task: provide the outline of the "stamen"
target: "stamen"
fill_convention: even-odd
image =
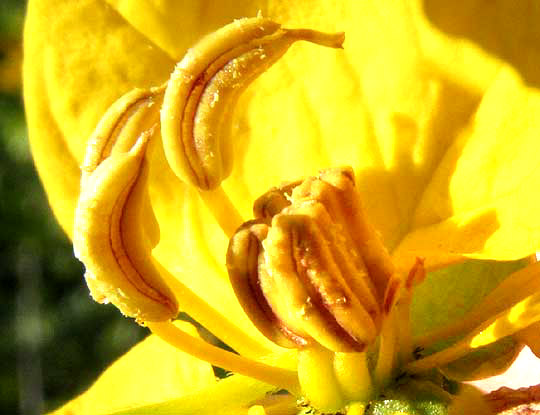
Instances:
[[[351,168],[337,168],[322,171],[317,177],[311,177],[272,189],[254,203],[254,212],[257,220],[246,222],[230,240],[227,261],[229,276],[238,299],[253,323],[271,340],[283,346],[281,333],[301,347],[316,342],[330,350],[338,352],[361,352],[374,341],[381,327],[383,297],[386,290],[381,286],[393,282],[393,265],[378,236],[362,213],[357,210],[359,197],[354,185],[354,174]],[[248,242],[258,234],[256,251]],[[381,285],[378,293],[373,278]],[[392,303],[398,296],[397,290],[392,296]],[[264,235],[256,230],[263,227]]]
[[[424,260],[418,257],[415,264],[410,271],[404,285],[404,291],[401,296],[397,305],[396,316],[398,335],[398,359],[400,364],[404,364],[413,359],[413,343],[410,313],[413,296],[413,292],[414,286],[425,279],[426,273],[424,266]]]
[[[222,187],[223,186],[219,186],[214,189],[206,191],[202,190],[199,191],[201,198],[229,239],[233,236],[237,228],[244,222],[240,214]]]
[[[421,347],[426,348],[443,340],[451,338],[461,333],[469,332],[494,315],[502,311],[511,305],[539,291],[540,291],[540,262],[536,262],[524,268],[513,273],[503,281],[493,290],[478,304],[463,317],[459,320],[452,324],[415,339],[414,343]]]
[[[272,353],[271,349],[256,341],[240,329],[223,315],[210,306],[185,285],[172,275],[164,268],[160,266],[159,269],[161,274],[166,280],[168,285],[175,295],[179,302],[179,308],[186,311],[203,326],[218,338],[237,352],[242,355],[254,359]]]
[[[470,339],[468,339],[457,343],[451,347],[418,360],[412,362],[405,366],[404,370],[408,373],[417,373],[437,367],[443,366],[447,363],[451,362],[467,354],[470,350]]]
[[[209,35],[193,47],[176,67],[167,85],[161,116],[163,143],[166,157],[173,171],[182,180],[204,190],[215,189],[232,171],[234,140],[231,135],[234,105],[240,95],[249,84],[278,60],[296,40],[305,40],[325,46],[339,48],[344,40],[344,34],[327,34],[310,30],[280,30],[280,25],[262,17],[239,19]]]
[[[149,320],[154,321],[167,320],[177,315],[177,301],[154,267],[148,235],[143,225],[148,222],[148,216],[143,218],[144,209],[148,207],[146,190],[147,172],[145,157],[146,146],[154,133],[158,115],[152,104],[152,90],[131,92],[111,106],[98,126],[88,145],[81,183],[81,192],[75,214],[74,235],[74,248],[77,256],[86,266],[85,277],[93,297],[99,302],[112,302],[126,315],[136,317],[139,321]]]
[[[230,240],[226,259],[230,282],[237,297],[244,310],[259,331],[272,341],[280,346],[290,348],[296,345],[306,345],[309,341],[295,334],[282,323],[278,315],[268,301],[265,292],[274,292],[278,289],[266,275],[262,243],[267,236],[268,226],[258,221],[248,221],[240,228]]]
[[[332,33],[326,33],[318,31],[307,29],[283,29],[289,36],[295,39],[307,41],[316,44],[327,47],[334,48],[342,48],[343,43],[345,39],[345,35],[344,32]]]
[[[171,322],[147,323],[151,331],[165,341],[177,348],[195,357],[230,371],[253,378],[289,391],[293,393],[297,393],[299,389],[298,379],[295,371],[284,369],[277,367],[268,365],[227,351],[205,342],[186,333],[176,326]]]
[[[395,310],[383,321],[383,323],[380,335],[380,341],[377,362],[374,373],[374,378],[376,383],[379,388],[383,388],[387,385],[391,378],[392,372],[394,368],[396,349],[396,343]]]
[[[141,133],[155,127],[159,121],[158,107],[162,104],[164,86],[147,89],[135,89],[122,96],[109,107],[99,122],[88,141],[84,161],[81,167],[82,179],[81,187],[83,187],[87,177],[107,158],[113,153],[126,153],[134,146]]]

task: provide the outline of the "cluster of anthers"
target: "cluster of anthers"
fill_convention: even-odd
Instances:
[[[271,189],[254,202],[254,218],[241,226],[230,241],[227,257],[228,272],[237,296],[247,314],[260,331],[280,346],[299,349],[298,372],[302,391],[316,407],[337,410],[346,402],[364,402],[370,398],[376,387],[383,387],[390,378],[399,341],[404,364],[412,357],[407,323],[402,325],[403,333],[399,340],[395,316],[389,317],[400,292],[404,292],[400,307],[409,307],[412,287],[425,276],[422,261],[418,261],[404,281],[399,278],[391,259],[378,234],[367,219],[355,184],[354,173],[351,168],[335,168],[321,171],[319,175]],[[372,363],[374,347],[378,348],[378,360]],[[401,316],[409,316],[406,308]]]
[[[365,400],[389,379],[397,359],[412,360],[408,329],[400,333],[393,310],[397,301],[407,309],[413,284],[423,277],[422,263],[418,262],[407,278],[398,278],[387,251],[363,211],[351,168],[339,168],[322,171],[318,176],[274,188],[254,202],[254,218],[236,229],[223,229],[231,238],[227,255],[227,265],[231,282],[241,304],[256,327],[269,339],[281,346],[298,350],[297,370],[271,365],[222,350],[184,333],[170,322],[185,304],[196,311],[201,323],[214,331],[218,317],[205,303],[173,277],[150,254],[159,237],[148,223],[152,216],[147,184],[148,168],[145,156],[150,143],[160,145],[171,169],[182,181],[198,189],[201,195],[218,188],[232,170],[234,141],[230,137],[233,104],[248,84],[281,57],[293,42],[303,40],[335,48],[342,47],[343,33],[327,34],[309,30],[288,30],[269,20],[258,17],[236,21],[201,40],[178,64],[169,80],[160,87],[128,92],[108,109],[89,141],[82,171],[81,193],[76,213],[74,239],[76,254],[86,267],[85,277],[94,298],[100,302],[112,302],[125,314],[133,317],[179,348],[218,366],[274,384],[308,400],[312,406],[325,410],[338,410],[349,402]],[[407,310],[399,318],[408,318]]]

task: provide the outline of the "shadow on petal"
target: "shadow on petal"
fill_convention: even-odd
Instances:
[[[427,18],[440,30],[451,36],[471,40],[488,52],[509,63],[518,71],[529,85],[536,87],[540,86],[540,73],[538,69],[540,62],[540,29],[537,23],[540,18],[540,6],[535,0],[516,2],[512,0],[498,0],[494,1],[478,0],[462,0],[451,2],[440,0],[424,0],[424,10]]]

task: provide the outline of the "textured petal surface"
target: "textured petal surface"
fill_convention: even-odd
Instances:
[[[115,413],[115,415],[212,415],[216,414],[231,415],[236,415],[247,414],[249,407],[263,400],[268,393],[273,391],[275,387],[249,378],[237,375],[233,375],[195,393],[155,405],[149,405]]]
[[[62,2],[30,1],[26,30],[25,97],[34,156],[55,213],[69,234],[78,193],[79,169],[87,138],[106,108],[119,96],[134,87],[158,85],[167,79],[176,61],[199,36],[237,17],[252,16],[258,11],[286,26],[347,32],[343,52],[300,43],[293,46],[286,56],[248,89],[240,101],[235,116],[235,163],[231,176],[223,184],[227,196],[245,220],[251,217],[251,202],[270,187],[331,166],[353,165],[368,214],[404,267],[417,255],[428,256],[428,266],[455,261],[465,255],[481,258],[516,259],[537,250],[540,238],[535,199],[527,189],[534,189],[540,178],[532,150],[538,130],[538,93],[525,87],[511,71],[500,71],[507,54],[482,50],[471,41],[446,36],[433,16],[424,17],[420,3],[394,0],[339,3],[330,0],[287,2],[281,1],[227,2],[218,8],[208,2],[142,1],[136,6],[125,0]],[[160,239],[153,253],[158,261],[209,303],[255,337],[259,336],[242,312],[229,285],[224,266],[227,239],[198,192],[178,181],[171,173],[159,148],[151,154],[150,195],[161,228]],[[505,14],[504,2],[497,2],[493,13]],[[510,20],[508,30],[522,21]]]
[[[41,178],[44,183],[53,209],[63,228],[71,235],[72,231],[74,210],[79,190],[79,166],[82,162],[88,137],[105,111],[111,103],[136,86],[147,87],[159,84],[166,79],[174,62],[144,37],[125,22],[121,16],[101,1],[83,0],[76,3],[62,0],[54,3],[35,1],[29,3],[25,32],[24,92],[26,111],[33,155]]]
[[[86,392],[55,412],[54,415],[96,415],[109,414],[120,410],[172,400],[195,392],[216,383],[212,367],[207,363],[194,358],[178,350],[164,342],[156,336],[151,335],[135,346],[127,353],[111,365]],[[195,329],[189,323],[177,323],[185,330],[197,335]]]
[[[525,0],[517,3],[511,0],[461,0],[450,2],[443,0],[424,0],[424,7],[428,20],[436,27],[444,33],[463,40],[475,43],[495,57],[512,65],[522,76],[529,85],[540,86],[540,74],[538,70],[540,63],[540,28],[536,23],[540,18],[540,5],[534,0]]]
[[[430,254],[429,261],[455,254],[464,254],[470,257],[488,259],[511,260],[521,258],[535,252],[540,238],[539,202],[537,192],[531,191],[537,187],[540,180],[540,165],[535,151],[540,125],[538,118],[540,111],[540,94],[535,90],[526,88],[512,70],[502,70],[485,95],[467,131],[454,143],[443,159],[425,191],[414,216],[414,231],[407,236],[398,249],[396,256],[404,255],[405,250],[424,251]]]

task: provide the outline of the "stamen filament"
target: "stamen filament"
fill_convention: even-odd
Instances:
[[[465,333],[470,331],[494,315],[515,304],[540,290],[540,262],[536,262],[520,270],[513,273],[502,282],[478,304],[461,319],[452,324],[422,336],[414,340],[414,344],[426,348],[441,341],[455,336],[461,333]]]
[[[244,222],[240,214],[224,190],[221,185],[216,188],[211,190],[200,190],[199,193],[202,199],[224,232],[226,236],[230,239],[239,226]]]
[[[151,331],[165,341],[175,347],[195,357],[236,373],[247,376],[289,391],[296,393],[299,389],[298,379],[295,371],[290,370],[268,365],[227,351],[187,334],[171,322],[161,322],[159,323],[146,323]]]
[[[272,350],[264,346],[259,342],[255,341],[244,332],[200,298],[181,282],[170,274],[160,266],[160,272],[166,279],[168,285],[178,300],[180,309],[185,310],[202,325],[222,341],[239,353],[244,356],[254,359],[267,354],[272,353]]]
[[[396,315],[398,335],[398,340],[399,344],[398,349],[398,359],[401,365],[413,359],[413,343],[411,327],[410,311],[412,300],[412,291],[407,291],[400,299],[396,309]]]
[[[436,367],[442,366],[463,356],[470,350],[470,340],[468,341],[461,341],[450,347],[421,359],[412,362],[405,366],[405,371],[408,373],[417,373]]]
[[[396,338],[395,315],[395,311],[392,311],[383,322],[380,336],[380,340],[377,363],[374,374],[374,378],[377,386],[381,388],[387,385],[390,379],[394,365],[397,338]]]

